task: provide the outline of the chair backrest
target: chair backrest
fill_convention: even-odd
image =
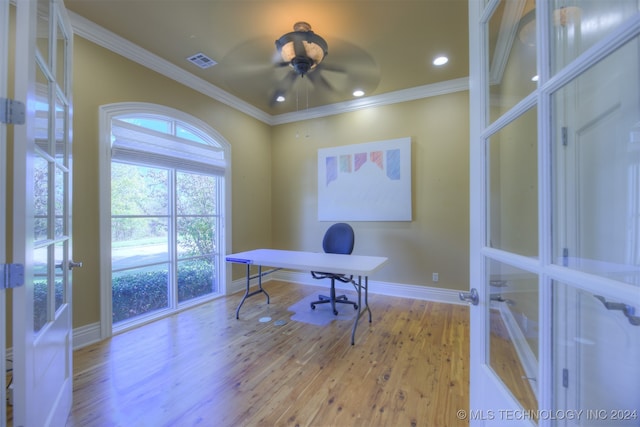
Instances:
[[[329,227],[324,236],[323,243],[323,249],[325,253],[349,254],[353,251],[355,240],[354,232],[351,226],[345,223],[336,223]]]

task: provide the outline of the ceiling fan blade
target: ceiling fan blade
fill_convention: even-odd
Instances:
[[[289,71],[285,77],[279,81],[276,88],[273,92],[270,97],[270,106],[275,106],[278,102],[277,100],[279,96],[284,96],[291,88],[294,84],[297,78],[298,78],[298,74],[293,71]]]
[[[321,71],[317,69],[311,72],[306,75],[312,83],[322,89],[330,90],[331,91],[335,90],[334,86],[332,86],[330,82],[325,78],[323,74],[318,71]]]
[[[347,72],[347,70],[344,65],[340,65],[333,63],[328,63],[323,61],[319,65],[318,63],[317,69],[322,70],[324,70],[336,72]]]

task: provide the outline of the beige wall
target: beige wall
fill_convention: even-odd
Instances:
[[[271,245],[271,162],[270,127],[265,124],[81,38],[75,37],[74,42],[74,124],[73,231],[74,242],[73,259],[84,263],[83,268],[74,270],[74,301],[73,324],[74,328],[100,321],[99,217],[98,146],[98,109],[101,105],[122,102],[146,102],[160,104],[186,112],[206,122],[219,132],[232,145],[232,247],[238,250]]]
[[[469,206],[469,122],[468,91],[435,97],[273,127],[272,135],[272,242],[274,248],[321,251],[322,236],[330,223],[317,221],[317,150],[321,148],[407,137],[412,138],[412,158],[413,222],[352,222],[356,233],[355,253],[390,257],[388,264],[374,276],[373,280],[405,284],[430,286],[459,290],[468,290]],[[432,283],[432,272],[439,273],[439,283]]]

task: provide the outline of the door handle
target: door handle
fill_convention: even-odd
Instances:
[[[71,260],[69,260],[67,264],[68,265],[68,269],[71,270],[74,268],[83,266],[83,263],[81,262],[75,262]],[[55,265],[56,268],[61,269],[63,268],[63,263],[59,263]]]
[[[622,311],[627,318],[630,324],[636,326],[640,326],[640,316],[637,317],[635,307],[623,303],[607,301],[603,296],[598,295],[594,295],[594,297],[601,301],[607,310],[618,310]]]
[[[68,265],[69,270],[71,270],[77,267],[81,268],[83,266],[83,262],[75,262],[71,260],[69,260]]]
[[[476,288],[472,288],[469,292],[460,292],[459,295],[460,300],[464,301],[470,304],[471,305],[478,305],[479,301],[479,296],[478,292]]]

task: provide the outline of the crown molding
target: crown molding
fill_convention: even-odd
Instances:
[[[75,34],[83,38],[184,85],[269,125],[276,125],[346,113],[369,108],[415,100],[450,93],[469,90],[469,83],[468,78],[462,78],[358,99],[304,110],[292,113],[287,113],[273,116],[253,106],[229,93],[131,42],[69,10],[69,15]]]
[[[329,105],[307,109],[302,111],[272,116],[272,124],[274,125],[287,123],[345,113],[365,109],[410,101],[456,92],[461,91],[465,91],[469,89],[469,78],[460,78],[452,80],[387,93]]]

